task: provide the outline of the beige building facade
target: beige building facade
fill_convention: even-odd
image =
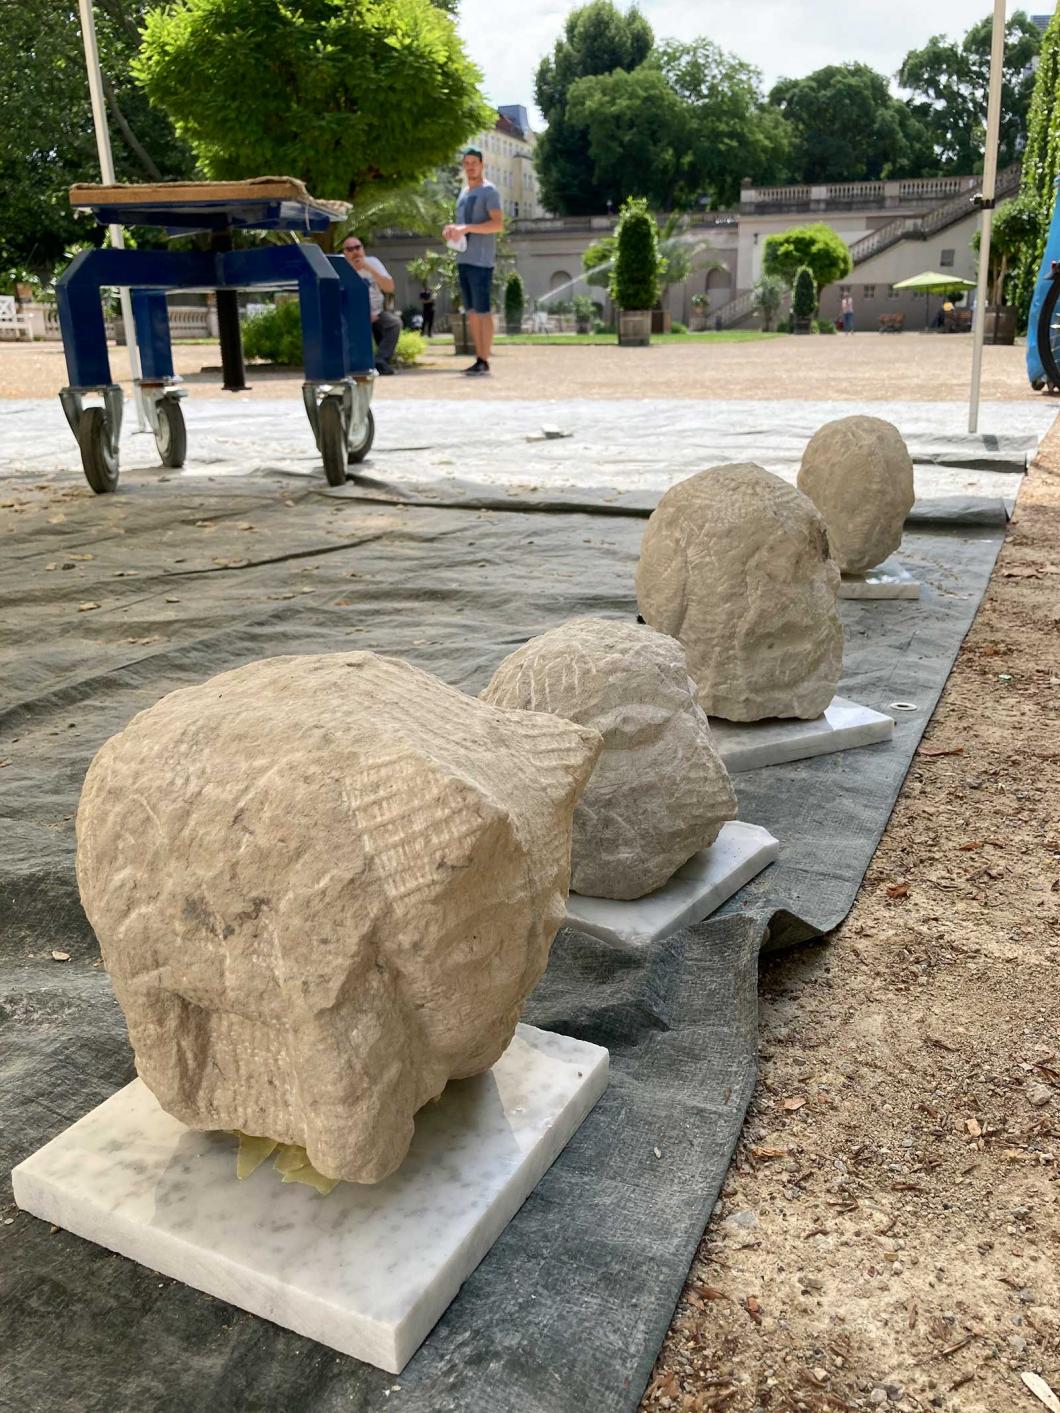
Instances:
[[[493,129],[479,133],[468,145],[482,149],[486,178],[496,186],[501,196],[505,216],[510,220],[534,219],[543,215],[534,160],[536,134],[531,130],[526,109],[520,105],[507,105],[497,109],[498,115]]]
[[[848,278],[821,291],[820,318],[836,319],[844,292],[852,294],[857,328],[877,327],[881,315],[902,314],[907,328],[919,328],[938,307],[937,299],[893,288],[896,283],[930,269],[974,281],[977,265],[971,242],[980,221],[974,198],[981,179],[969,177],[763,188],[744,186],[737,210],[694,215],[685,238],[701,248],[700,265],[687,280],[666,290],[662,303],[674,319],[690,325],[696,316],[692,295],[708,295],[707,327],[755,327],[760,320],[753,306],[753,286],[761,273],[764,242],[769,235],[812,222],[827,223],[848,245],[854,265]],[[527,292],[529,307],[549,308],[580,295],[589,295],[606,319],[611,313],[606,290],[588,285],[582,274],[582,255],[588,246],[614,229],[616,216],[575,217],[517,216],[505,204],[508,238]],[[415,301],[415,291],[403,272],[405,263],[433,243],[415,237],[381,242],[377,250],[397,278],[399,308]],[[1014,193],[1018,186],[1018,166],[998,174],[998,201]],[[511,151],[495,147],[499,161],[514,161]],[[488,146],[483,146],[488,174],[492,180]]]

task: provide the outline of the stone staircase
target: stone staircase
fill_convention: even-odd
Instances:
[[[967,216],[972,209],[975,189],[961,192],[921,215],[902,215],[864,236],[849,247],[853,268],[905,239],[925,240]],[[746,290],[710,313],[711,322],[720,321],[720,328],[731,328],[750,316],[754,308],[753,290]],[[997,175],[995,199],[999,201],[1013,194],[1018,189],[1020,178],[1020,164],[1015,162]],[[783,306],[777,317],[784,317]]]

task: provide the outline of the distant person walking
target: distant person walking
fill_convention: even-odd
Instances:
[[[346,259],[365,282],[368,288],[372,333],[376,348],[375,369],[382,375],[392,375],[394,371],[390,361],[397,347],[402,325],[401,317],[384,308],[384,295],[393,293],[395,284],[382,262],[366,253],[363,243],[353,234],[344,239],[342,250]]]
[[[421,331],[424,337],[430,338],[433,333],[435,310],[435,303],[434,292],[425,284],[419,294],[423,321]]]
[[[854,305],[852,297],[849,293],[843,296],[841,303],[841,311],[842,325],[844,334],[852,334],[854,331]]]
[[[489,375],[493,335],[493,324],[491,294],[497,235],[503,230],[503,206],[498,190],[484,178],[482,152],[475,148],[467,148],[461,160],[467,185],[458,198],[456,209],[456,222],[445,226],[441,236],[455,248],[462,303],[467,314],[477,359],[465,372],[469,375]]]

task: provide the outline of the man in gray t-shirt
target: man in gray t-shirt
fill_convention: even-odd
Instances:
[[[467,314],[477,357],[474,364],[464,371],[471,375],[488,374],[493,335],[491,291],[497,234],[503,229],[503,210],[501,198],[495,186],[484,178],[482,152],[470,147],[464,154],[462,164],[467,184],[457,200],[456,222],[445,226],[442,233],[444,239],[455,246],[462,304]]]

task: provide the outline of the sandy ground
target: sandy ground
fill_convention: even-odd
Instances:
[[[507,346],[496,348],[491,378],[466,379],[461,372],[471,360],[454,356],[451,345],[434,344],[421,367],[378,381],[374,397],[384,400],[420,397],[485,400],[516,398],[624,398],[633,397],[746,399],[957,400],[968,396],[971,356],[971,335],[865,334],[786,338],[737,343],[659,344],[643,349],[608,346]],[[0,397],[53,397],[68,380],[60,344],[4,342],[0,344]],[[985,347],[981,393],[984,400],[1037,398],[1025,380],[1023,347]],[[217,345],[177,345],[174,364],[196,396],[246,397],[222,392],[219,372],[200,373],[203,367],[220,368]],[[300,396],[301,373],[257,369],[250,370],[251,396]],[[128,385],[126,350],[112,347],[113,373]]]
[[[1053,431],[1026,483],[993,579],[850,916],[828,940],[762,964],[760,995],[760,1077],[747,1124],[717,1210],[697,1255],[642,1409],[687,1413],[882,1408],[996,1413],[1043,1408],[1020,1379],[1031,1370],[1060,1394],[1060,743],[1057,731],[1060,678],[1060,432]]]

